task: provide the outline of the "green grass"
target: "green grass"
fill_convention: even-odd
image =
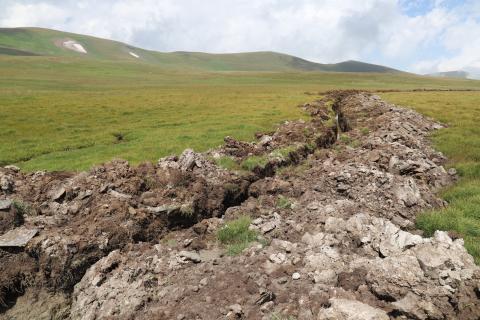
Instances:
[[[282,209],[290,209],[292,205],[291,201],[288,198],[281,195],[277,198],[277,202],[276,204],[277,208]]]
[[[312,62],[290,55],[267,51],[261,52],[230,53],[226,54],[213,54],[197,52],[156,52],[134,47],[124,43],[83,35],[42,28],[0,28],[0,54],[9,55],[47,55],[59,57],[74,57],[86,59],[97,59],[119,61],[133,61],[152,64],[176,70],[191,69],[209,71],[272,71],[279,72],[292,71],[369,72],[398,72],[387,67],[354,61],[349,61],[336,64],[321,64]],[[87,53],[80,53],[64,48],[61,44],[67,40],[75,40],[83,46]],[[133,57],[130,52],[140,56],[137,58]]]
[[[443,210],[435,210],[421,214],[417,220],[417,226],[425,231],[427,235],[431,235],[437,230],[454,231],[465,240],[466,249],[474,256],[476,263],[480,265],[480,126],[478,122],[480,118],[480,92],[464,92],[460,93],[450,92],[434,93],[391,93],[382,95],[389,101],[403,105],[407,105],[448,125],[448,128],[437,131],[432,137],[436,148],[444,153],[449,159],[448,166],[457,168],[461,180],[455,185],[445,190],[441,195],[449,202],[449,206]]]
[[[460,80],[435,79],[405,75],[323,73],[195,72],[186,70],[172,71],[164,68],[140,63],[93,60],[63,57],[32,57],[0,56],[0,165],[16,164],[24,170],[82,170],[114,158],[123,158],[135,164],[147,160],[155,161],[162,156],[181,153],[187,147],[202,151],[222,144],[224,136],[229,135],[242,140],[252,140],[256,131],[270,131],[282,121],[308,117],[296,105],[320,97],[304,94],[338,88],[359,88],[374,89],[430,87],[480,87],[480,82]],[[114,136],[120,132],[124,138],[120,141]]]
[[[228,156],[222,156],[219,158],[214,160],[217,165],[225,169],[236,171],[241,169],[240,165],[232,158]]]
[[[249,246],[251,242],[255,241],[257,238],[257,233],[249,228],[251,221],[251,217],[244,216],[229,222],[224,225],[217,233],[217,239],[223,244],[227,246],[227,253],[230,255],[236,255],[240,253]]]

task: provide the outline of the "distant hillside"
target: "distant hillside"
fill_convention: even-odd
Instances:
[[[168,53],[146,50],[116,41],[47,29],[37,28],[0,28],[0,55],[80,57],[84,58],[120,61],[134,61],[153,64],[175,69],[197,69],[209,71],[270,71],[274,72],[289,71],[358,72],[395,73],[401,72],[387,67],[355,61],[349,61],[333,64],[322,64],[313,62],[290,55],[273,52],[259,52],[216,54],[193,52],[172,52]]]
[[[427,74],[427,76],[440,77],[457,78],[464,79],[468,79],[469,77],[469,73],[465,71],[450,71],[446,72],[439,72],[435,73]]]

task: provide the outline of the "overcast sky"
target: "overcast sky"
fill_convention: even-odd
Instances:
[[[480,70],[480,0],[241,0],[36,0],[0,0],[0,26],[8,27],[36,26],[97,36],[122,41],[140,47],[162,51],[178,51],[233,52],[266,50],[287,53],[318,62],[336,62],[352,59],[381,64],[405,70],[422,73],[463,69]]]

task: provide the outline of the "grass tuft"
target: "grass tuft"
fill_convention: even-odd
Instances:
[[[286,197],[285,197],[282,195],[280,195],[277,199],[277,200],[276,204],[277,208],[282,209],[290,209],[292,205],[291,200]]]
[[[227,253],[230,255],[236,255],[240,253],[249,246],[249,244],[257,239],[257,232],[249,229],[251,218],[246,216],[244,216],[229,222],[224,225],[217,233],[217,239],[223,244],[227,246]]]
[[[242,169],[240,165],[232,158],[228,156],[222,156],[222,157],[215,159],[214,160],[217,165],[225,169],[229,170],[233,170],[237,171]]]

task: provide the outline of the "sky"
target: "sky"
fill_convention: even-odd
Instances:
[[[0,27],[42,27],[96,36],[121,41],[143,48],[161,51],[239,52],[254,51],[275,51],[290,54],[320,63],[330,63],[348,60],[356,60],[385,65],[407,71],[419,73],[428,73],[440,71],[463,70],[480,73],[480,0],[100,0],[0,0]]]

